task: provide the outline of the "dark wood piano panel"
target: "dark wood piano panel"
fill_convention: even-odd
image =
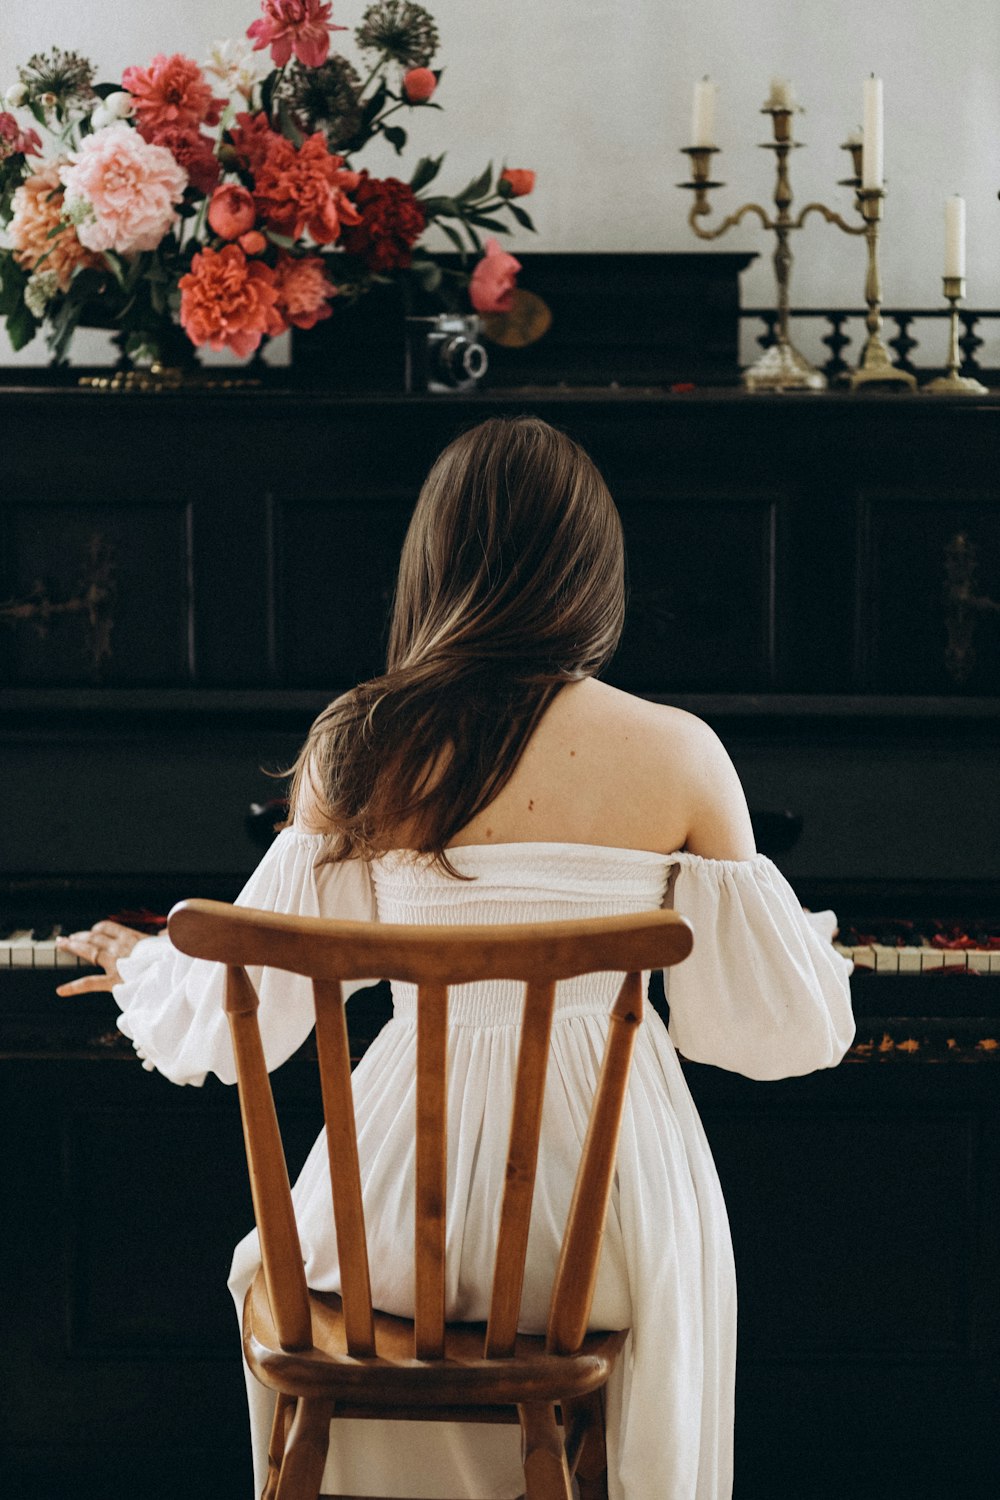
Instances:
[[[39,390],[0,395],[6,483],[0,498],[0,906],[78,918],[192,894],[232,896],[259,856],[246,811],[281,789],[264,773],[287,764],[311,718],[335,692],[378,664],[398,545],[421,479],[435,453],[458,428],[491,413],[535,410],[578,435],[603,466],[624,514],[633,592],[627,633],[612,676],[709,717],[730,747],[756,810],[799,814],[802,834],[776,856],[810,906],[833,904],[846,915],[996,918],[1000,907],[1000,648],[996,530],[998,403],[617,392],[483,392],[474,399],[339,398],[287,392],[123,398]],[[741,1283],[738,1499],[996,1500],[1000,1471],[993,1434],[1000,1370],[997,1195],[1000,1002],[992,978],[860,979],[859,1050],[837,1071],[765,1086],[695,1066],[688,1068],[729,1201]],[[142,1069],[116,1038],[109,1003],[54,1001],[48,975],[0,973],[0,1127],[12,1170],[4,1255],[21,1268],[6,1335],[28,1354],[0,1421],[13,1495],[55,1496],[98,1486],[113,1500],[174,1494],[181,1445],[191,1497],[233,1500],[248,1494],[242,1389],[224,1280],[232,1245],[249,1224],[233,1096],[219,1085],[179,1091]],[[301,1058],[278,1074],[277,1089],[303,1154],[317,1120],[310,1065]],[[380,997],[351,1001],[354,1042],[362,1047],[386,1012]],[[190,1348],[195,1317],[211,1335],[200,1355]]]

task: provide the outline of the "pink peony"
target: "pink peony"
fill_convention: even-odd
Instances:
[[[180,321],[191,342],[197,346],[207,344],[215,350],[229,348],[242,358],[258,349],[264,335],[282,332],[286,326],[277,309],[278,295],[273,270],[260,260],[249,260],[236,244],[227,244],[220,250],[205,249],[194,256],[190,272],[180,279],[181,300]]]
[[[429,68],[423,67],[409,69],[404,75],[402,81],[402,92],[408,103],[415,104],[426,102],[432,96],[437,86],[437,79],[434,72]]]
[[[251,194],[246,188],[238,185],[227,184],[216,188],[209,205],[207,215],[209,226],[224,240],[238,239],[253,229],[256,219],[256,212]]]
[[[75,223],[81,244],[95,251],[114,250],[121,254],[154,249],[171,228],[189,176],[167,148],[148,143],[132,128],[121,121],[86,137],[61,170],[67,216]]]
[[[523,169],[504,169],[500,175],[500,183],[508,185],[507,196],[516,197],[528,195],[534,190],[536,175],[533,170]]]
[[[250,256],[261,254],[267,247],[268,243],[266,238],[260,231],[253,229],[239,236],[237,243]]]
[[[272,62],[281,68],[290,60],[293,50],[298,61],[306,67],[316,68],[322,65],[328,58],[331,31],[348,29],[334,24],[330,21],[332,6],[324,0],[261,0],[262,17],[250,25],[246,35],[253,39],[255,52],[270,46]]]
[[[158,53],[147,69],[129,66],[122,75],[123,86],[132,95],[135,117],[141,133],[149,140],[160,129],[167,127],[197,128],[203,123],[210,125],[217,124],[227,101],[213,97],[211,89],[197,63],[179,53],[168,57]]]
[[[495,237],[486,241],[483,257],[476,266],[470,279],[469,288],[470,301],[477,311],[485,314],[509,311],[512,305],[517,273],[521,268],[520,262],[513,256],[503,251]]]
[[[16,154],[37,156],[41,154],[42,140],[33,128],[22,129],[14,116],[7,112],[0,112],[0,162]]]
[[[279,296],[279,310],[286,322],[302,329],[308,329],[331,315],[329,299],[337,294],[338,288],[327,278],[321,257],[310,255],[298,258],[282,253],[275,269],[275,273]]]

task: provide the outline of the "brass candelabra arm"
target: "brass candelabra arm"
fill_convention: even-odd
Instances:
[[[849,223],[838,213],[819,202],[811,202],[803,207],[797,217],[789,227],[795,229],[801,229],[809,215],[813,213],[820,213],[827,222],[834,224],[846,233],[856,236],[864,235],[866,231],[866,224],[862,222],[858,224]]]
[[[740,223],[746,215],[752,213],[758,216],[764,229],[770,231],[778,227],[762,206],[755,203],[746,203],[719,223],[711,228],[703,228],[696,220],[711,213],[713,209],[706,199],[698,198],[693,204],[688,217],[689,225],[698,238],[705,240],[715,240]]]

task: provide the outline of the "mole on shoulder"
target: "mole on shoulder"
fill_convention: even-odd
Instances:
[[[571,757],[575,757],[576,755],[576,751],[572,749],[569,753]]]
[[[485,831],[485,835],[484,835],[487,839],[492,837],[493,830],[491,828],[487,827]]]
[[[528,809],[529,811],[533,811],[534,805],[534,800],[529,798]]]

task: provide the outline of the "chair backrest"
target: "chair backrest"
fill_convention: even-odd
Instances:
[[[211,901],[190,900],[170,912],[169,935],[181,952],[227,965],[225,1004],[233,1041],[246,1151],[269,1301],[280,1344],[286,1350],[307,1349],[312,1343],[309,1303],[285,1160],[257,1020],[258,998],[245,969],[260,966],[306,975],[313,980],[317,1040],[348,1351],[359,1358],[376,1353],[342,981],[377,976],[417,984],[415,1275],[415,1358],[436,1359],[444,1353],[448,986],[491,979],[524,981],[525,993],[506,1173],[484,1354],[495,1358],[512,1354],[519,1315],[556,985],[559,980],[600,971],[626,973],[611,1011],[608,1036],[553,1286],[547,1344],[553,1353],[574,1353],[584,1338],[593,1296],[633,1047],[643,1009],[642,970],[674,965],[688,955],[693,942],[690,926],[673,911],[655,911],[632,916],[506,926],[437,927],[330,921],[255,911]]]

